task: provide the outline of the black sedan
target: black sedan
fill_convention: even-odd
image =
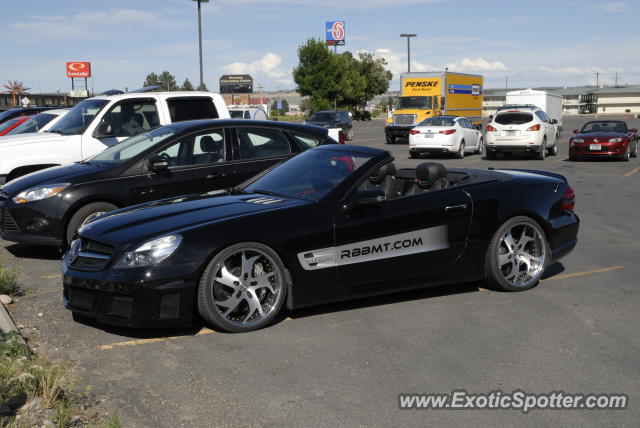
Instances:
[[[0,188],[0,229],[2,239],[18,242],[57,246],[67,244],[77,229],[95,216],[118,208],[169,197],[231,187],[311,147],[336,143],[324,128],[314,126],[272,121],[203,120],[178,123],[158,128],[126,140],[83,162],[39,171],[12,181]]]
[[[136,327],[190,325],[196,310],[212,327],[237,333],[259,328],[271,322],[284,305],[289,309],[434,285],[485,279],[492,285],[513,291],[526,290],[536,285],[546,267],[572,250],[576,244],[579,221],[573,211],[575,194],[563,176],[544,172],[512,170],[447,170],[439,163],[423,163],[415,169],[396,170],[390,152],[357,146],[328,145],[306,151],[235,189],[143,204],[103,215],[81,228],[63,259],[64,303],[69,310],[107,324]]]

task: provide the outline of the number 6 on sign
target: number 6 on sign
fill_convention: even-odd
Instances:
[[[326,22],[326,41],[327,45],[345,45],[345,21],[332,21],[330,22]]]

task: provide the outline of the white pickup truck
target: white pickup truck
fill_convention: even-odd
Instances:
[[[222,97],[218,94],[207,92],[143,92],[104,96],[98,96],[84,100],[71,109],[62,119],[46,132],[18,135],[13,138],[3,138],[0,142],[0,186],[13,179],[41,169],[83,160],[96,154],[124,139],[156,127],[180,121],[199,119],[230,118],[229,113]]]

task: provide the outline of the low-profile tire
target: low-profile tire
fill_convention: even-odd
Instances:
[[[345,139],[348,141],[352,141],[353,139],[353,129],[351,128],[349,128],[346,133],[345,135]]]
[[[476,149],[476,154],[482,154],[483,150],[484,143],[483,138],[480,138],[478,142],[478,145]]]
[[[496,158],[496,152],[492,151],[485,151],[485,156],[487,160],[495,160]]]
[[[546,139],[543,139],[543,141],[540,149],[538,153],[537,154],[536,159],[540,160],[544,160],[546,156]]]
[[[455,158],[459,159],[463,159],[465,155],[465,143],[463,139],[460,143],[459,148],[455,155]]]
[[[485,282],[490,286],[497,287],[507,291],[521,291],[529,289],[537,285],[550,259],[549,246],[544,232],[537,222],[528,216],[517,216],[508,220],[499,227],[491,239],[487,252],[485,266]]]
[[[76,211],[68,222],[65,232],[66,245],[69,244],[78,229],[92,219],[101,214],[118,209],[116,205],[106,202],[94,202],[83,206]]]
[[[636,158],[638,155],[638,142],[636,141],[634,145],[634,149],[633,150],[630,154],[631,157]]]
[[[630,156],[631,148],[628,146],[624,154],[621,158],[622,161],[626,162],[630,161]]]
[[[556,156],[558,152],[558,136],[556,136],[555,143],[552,147],[548,149],[548,153],[546,153],[550,156]]]
[[[394,136],[386,135],[386,143],[389,144],[394,144],[396,140],[396,138]]]
[[[287,287],[287,277],[285,267],[277,253],[266,245],[255,242],[244,242],[227,247],[212,258],[199,281],[197,304],[199,313],[206,322],[216,329],[231,332],[246,332],[264,327],[274,320],[281,309],[286,297]]]

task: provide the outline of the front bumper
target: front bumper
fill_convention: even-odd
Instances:
[[[93,319],[100,323],[116,326],[139,328],[172,327],[187,327],[193,324],[195,294],[197,290],[201,262],[192,262],[180,264],[169,264],[146,268],[126,269],[109,269],[97,272],[80,271],[69,266],[66,255],[62,261],[64,306],[74,313]]]
[[[9,241],[39,245],[50,245],[57,246],[62,245],[62,240],[64,220],[58,213],[60,209],[57,198],[49,198],[24,204],[16,204],[8,198],[0,200],[0,235],[2,239]]]
[[[623,157],[628,147],[628,142],[621,142],[619,143],[585,143],[571,144],[569,148],[569,155],[576,157]],[[591,144],[598,144],[601,148],[598,150],[591,150]]]
[[[410,130],[414,128],[417,125],[389,125],[385,126],[385,135],[387,136],[404,138],[408,138],[410,134],[409,135]]]

